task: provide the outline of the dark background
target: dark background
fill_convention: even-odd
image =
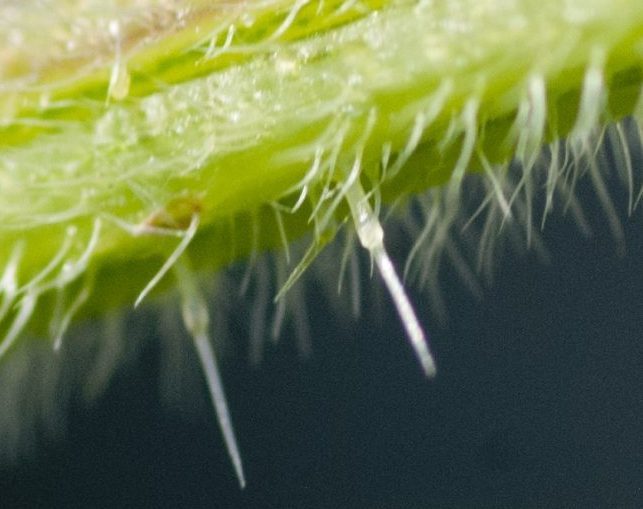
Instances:
[[[314,340],[314,353],[306,362],[298,359],[292,338],[284,337],[278,347],[268,347],[262,365],[252,368],[239,354],[226,361],[223,372],[230,407],[246,470],[248,488],[240,492],[211,410],[179,413],[162,405],[157,382],[159,356],[155,341],[149,341],[138,362],[119,371],[109,391],[93,406],[74,405],[64,441],[43,444],[35,458],[0,473],[0,506],[5,507],[67,507],[464,508],[643,508],[643,219],[622,217],[626,232],[626,256],[619,257],[612,238],[604,229],[605,219],[591,196],[587,202],[595,235],[586,240],[569,220],[553,217],[543,235],[553,263],[545,264],[533,255],[503,255],[498,261],[495,279],[479,302],[446,269],[443,281],[450,321],[443,328],[426,312],[427,298],[410,290],[431,335],[440,373],[432,382],[423,378],[392,307],[387,305],[356,322],[339,324],[313,287],[309,292],[310,326]]]

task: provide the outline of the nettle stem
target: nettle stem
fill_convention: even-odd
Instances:
[[[464,230],[478,242],[478,268],[484,268],[499,232],[517,224],[531,244],[546,216],[561,202],[584,223],[574,192],[575,183],[588,173],[616,237],[622,236],[615,209],[597,164],[605,131],[613,141],[610,156],[623,162],[630,212],[643,195],[634,159],[640,153],[643,73],[643,3],[639,0],[444,0],[269,0],[219,3],[204,0],[46,2],[5,2],[0,5],[0,346],[1,369],[16,359],[30,366],[29,355],[17,355],[19,348],[56,350],[56,362],[65,362],[65,330],[82,321],[111,315],[174,288],[181,294],[185,324],[195,342],[227,446],[242,486],[245,480],[208,332],[208,310],[194,278],[217,272],[237,260],[255,261],[261,252],[282,250],[296,239],[307,239],[311,246],[283,284],[280,299],[352,215],[354,230],[378,268],[427,377],[437,371],[427,341],[384,245],[379,205],[419,203],[422,217],[401,219],[418,238],[404,270],[435,291],[442,258],[448,258],[471,281],[467,257],[458,251],[457,235]],[[40,418],[27,402],[24,407],[0,413],[0,428],[14,426],[17,418]],[[121,359],[110,350],[107,365],[79,367],[93,388],[92,373],[110,373]],[[9,369],[0,381],[0,403],[17,399],[2,388],[39,385],[15,383]],[[464,187],[475,180],[484,195],[472,210]],[[51,366],[43,363],[42,369],[24,369],[32,378]],[[540,193],[546,205],[537,218]],[[375,214],[368,199],[378,198]],[[279,316],[288,315],[280,300]]]

